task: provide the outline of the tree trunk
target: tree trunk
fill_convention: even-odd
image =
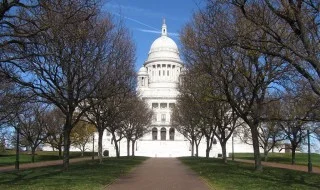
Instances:
[[[131,141],[132,143],[132,156],[135,156],[135,142],[137,141],[133,140]]]
[[[257,125],[253,126],[252,125],[251,130],[252,140],[254,153],[255,167],[255,171],[262,171],[261,157],[260,152],[259,145],[258,132]]]
[[[268,160],[268,152],[267,148],[264,148],[264,161],[267,162]]]
[[[98,130],[98,151],[99,163],[102,163],[103,161],[103,155],[102,148],[103,134],[104,130]]]
[[[127,157],[131,156],[130,155],[130,140],[131,139],[127,138]]]
[[[194,157],[194,139],[192,139],[191,144],[191,156]]]
[[[59,146],[58,150],[59,152],[59,159],[61,159],[62,153],[62,146]]]
[[[112,132],[112,136],[113,138],[114,144],[116,151],[116,157],[119,158],[120,158],[119,147],[118,146],[118,142],[116,141],[116,137],[114,132]]]
[[[206,143],[207,141],[206,145],[207,143],[206,152],[206,158],[209,158],[210,148],[210,138],[208,137],[206,137]]]
[[[69,123],[68,127],[65,127],[64,132],[64,144],[63,161],[63,168],[64,170],[68,170],[69,168],[69,161],[70,145],[71,141],[70,140],[71,127],[71,123]]]
[[[33,147],[31,149],[32,159],[31,160],[33,164],[35,160],[35,149],[37,148]]]
[[[225,141],[221,141],[223,142],[219,142],[221,143],[222,153],[222,159],[224,163],[227,163],[226,146],[226,142]]]
[[[291,164],[294,165],[295,165],[295,155],[297,146],[293,145],[292,146],[292,157]]]
[[[84,156],[85,146],[83,146],[81,150],[81,157],[83,157]]]
[[[199,150],[198,152],[199,148],[199,144],[196,143],[196,157],[199,157],[199,152],[198,154]]]

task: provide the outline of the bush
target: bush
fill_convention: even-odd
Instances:
[[[105,150],[103,153],[103,156],[107,156],[108,158],[109,154],[109,150]]]

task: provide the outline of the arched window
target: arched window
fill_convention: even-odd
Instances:
[[[170,140],[174,140],[175,133],[175,129],[174,128],[170,128],[169,131],[169,136]]]
[[[166,140],[166,130],[163,126],[163,128],[161,128],[161,140]]]
[[[158,131],[157,128],[154,127],[152,130],[152,140],[157,140]]]

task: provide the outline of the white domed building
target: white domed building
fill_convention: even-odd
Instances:
[[[171,126],[171,118],[172,108],[175,104],[178,93],[177,89],[179,81],[179,76],[185,71],[183,63],[180,57],[178,47],[174,41],[168,36],[167,27],[163,21],[161,36],[152,43],[147,59],[138,72],[138,85],[137,89],[142,99],[148,103],[154,114],[150,128],[150,133],[144,135],[143,137],[136,141],[135,148],[135,156],[162,157],[172,157],[191,156],[191,146],[189,141],[184,136]],[[106,131],[103,140],[103,150],[109,150],[109,156],[116,156],[116,152],[110,135]],[[217,144],[213,144],[210,153],[210,157],[216,157],[222,152],[221,147],[218,142]],[[252,152],[252,146],[235,141],[237,144],[237,153],[241,150],[244,152]],[[121,156],[127,156],[127,144],[126,139],[122,139],[119,144]],[[206,142],[205,138],[203,138],[199,146],[199,156],[205,156]],[[227,144],[227,155],[232,149],[231,140]]]
[[[171,119],[172,107],[175,105],[178,94],[178,90],[179,76],[185,72],[185,69],[182,60],[180,59],[178,47],[174,41],[168,36],[167,27],[164,20],[163,22],[161,36],[152,43],[147,59],[138,72],[138,84],[137,89],[142,99],[148,103],[154,114],[150,128],[150,133],[145,134],[144,136],[136,141],[135,148],[135,156],[160,157],[172,157],[191,156],[191,144],[184,136],[171,126]],[[116,156],[116,151],[110,133],[105,130],[103,137],[102,149],[108,151],[111,157]],[[238,138],[234,138],[234,146],[235,152],[253,152],[252,146],[244,143]],[[209,157],[217,157],[222,152],[219,142],[212,145]],[[125,138],[119,142],[120,156],[127,156],[127,143]],[[206,141],[203,137],[198,148],[199,156],[205,157],[206,149]],[[227,144],[227,155],[232,152],[232,141],[231,137]],[[96,152],[98,148],[97,146],[98,133],[94,134],[94,148]],[[87,143],[86,149],[92,151],[93,143]],[[72,146],[71,145],[71,150],[75,151],[79,149]],[[44,150],[52,150],[48,145]],[[129,150],[131,151],[131,146]]]
[[[147,59],[144,64],[140,69],[138,73],[138,91],[143,99],[148,103],[154,112],[151,128],[151,133],[147,134],[138,141],[136,155],[144,156],[165,157],[173,157],[190,155],[189,147],[189,142],[170,125],[171,121],[171,109],[174,105],[178,94],[177,87],[180,73],[183,68],[183,64],[180,58],[178,48],[176,44],[172,39],[168,37],[167,28],[165,21],[162,26],[161,36],[152,43]]]

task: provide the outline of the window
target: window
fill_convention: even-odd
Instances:
[[[144,86],[144,77],[142,77],[141,80],[141,86]]]
[[[152,109],[155,109],[159,107],[159,104],[157,103],[152,103]]]
[[[175,104],[176,103],[169,103],[169,108],[174,108]]]
[[[163,114],[161,116],[161,122],[165,122],[166,120],[166,116],[167,115]]]
[[[165,70],[163,70],[163,76],[165,76]]]
[[[163,108],[167,108],[167,103],[160,103],[160,108],[165,109]]]
[[[169,76],[169,70],[167,70],[167,76]]]
[[[156,68],[155,64],[154,66],[153,64],[153,68]]]
[[[161,128],[161,140],[166,140],[166,130],[163,126],[163,128]]]
[[[158,131],[157,128],[154,127],[152,130],[152,140],[157,140]]]
[[[159,76],[161,76],[161,71],[159,69]]]
[[[157,121],[157,115],[155,113],[152,117],[153,121]]]
[[[170,140],[174,140],[175,133],[175,129],[174,128],[170,128],[169,133],[169,138]]]

